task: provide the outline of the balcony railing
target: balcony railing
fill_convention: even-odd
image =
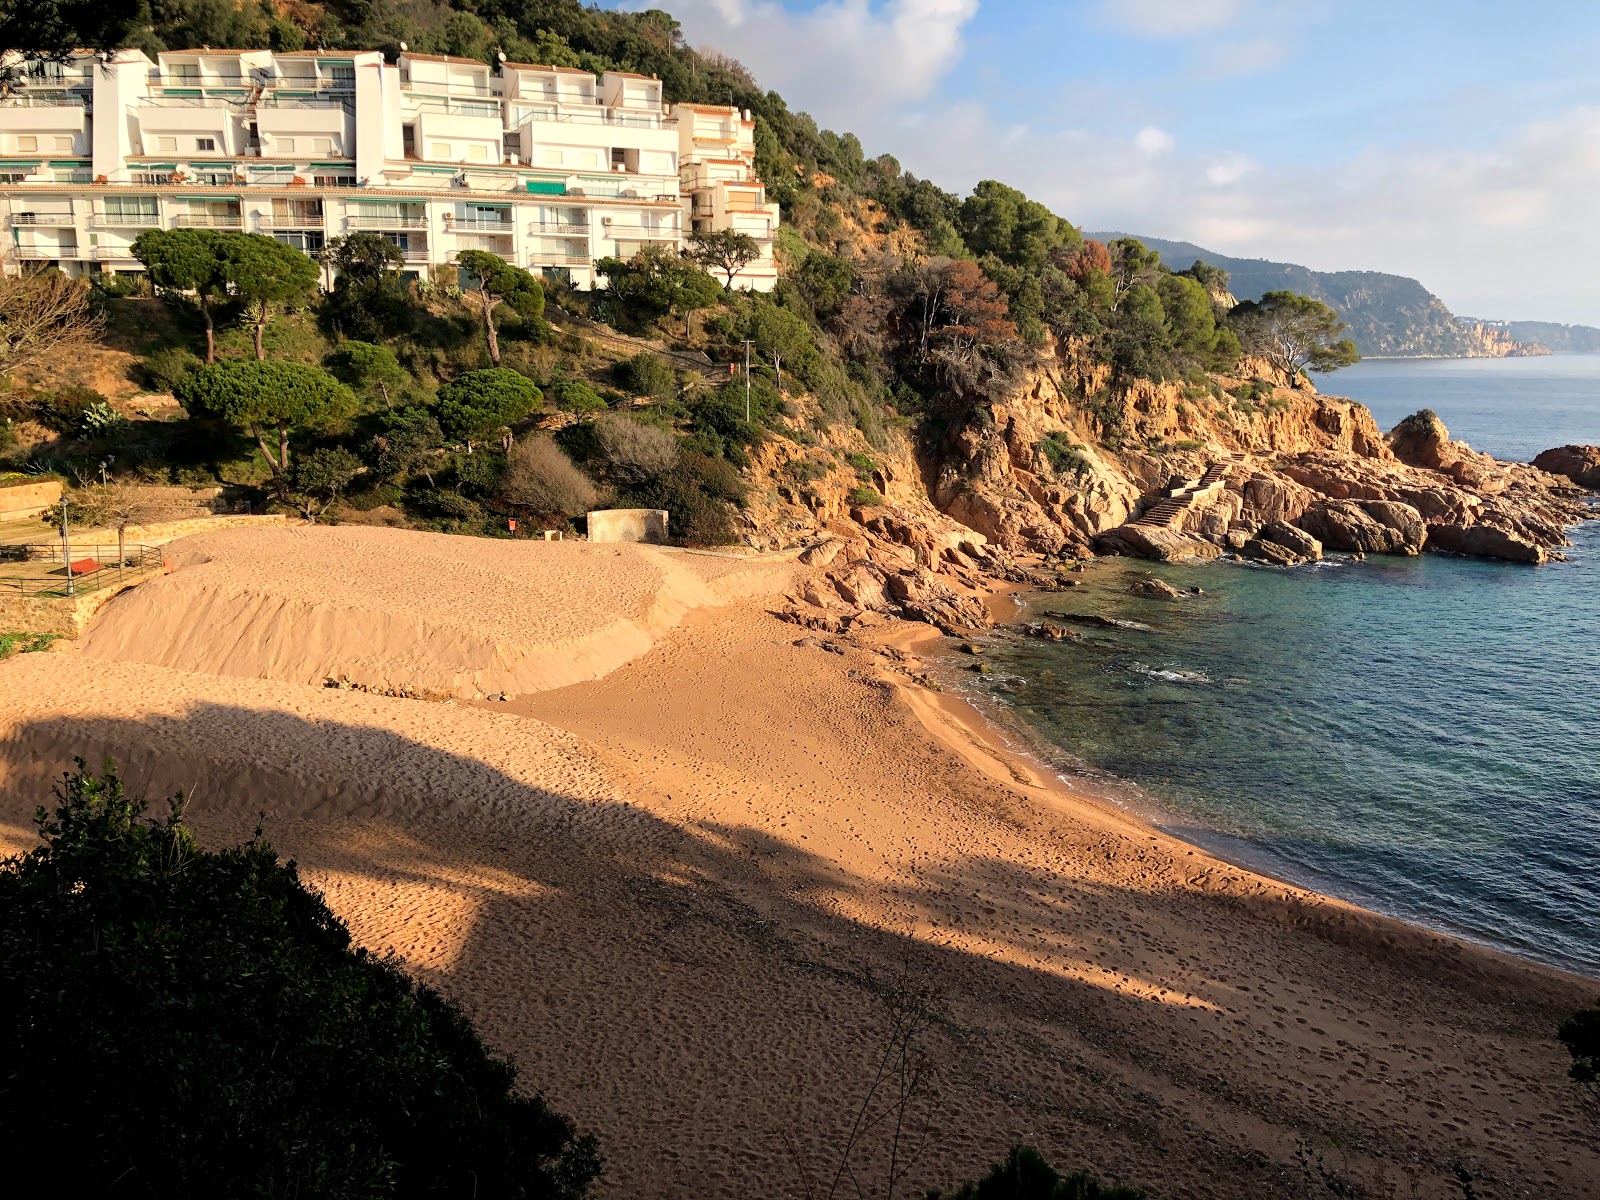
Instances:
[[[536,221],[530,223],[529,228],[532,233],[540,235],[588,235],[591,227],[586,223],[552,222],[542,222]]]
[[[99,246],[91,248],[92,256],[98,260],[127,261],[136,261],[131,247],[123,246]]]
[[[12,225],[49,226],[68,226],[76,224],[72,213],[43,213],[27,212],[11,214],[10,218]]]
[[[389,216],[366,214],[350,214],[347,218],[348,226],[353,229],[378,230],[402,230],[427,228],[428,221],[425,215],[409,216]]]
[[[401,249],[405,262],[428,262],[430,257],[428,247],[407,247]]]
[[[185,213],[173,215],[172,220],[173,227],[188,228],[242,228],[243,222],[242,215],[234,214]]]
[[[200,109],[224,106],[240,108],[245,104],[244,98],[233,96],[171,96],[163,94],[140,97],[137,102],[140,107],[173,108],[189,108]]]
[[[514,222],[510,219],[466,218],[452,217],[447,214],[445,218],[445,227],[447,231],[486,233],[511,235],[515,230]]]
[[[76,244],[68,244],[57,246],[46,246],[19,244],[16,249],[17,257],[24,261],[52,261],[80,258],[79,249]]]
[[[423,98],[418,102],[417,111],[424,113],[435,113],[454,116],[483,117],[497,120],[503,115],[499,101],[458,101]]]
[[[654,114],[619,112],[605,108],[596,102],[592,111],[587,111],[588,105],[577,109],[547,109],[539,108],[518,112],[514,101],[512,111],[514,122],[518,124],[528,120],[545,122],[605,125],[633,128],[649,128],[654,129],[675,126],[675,119],[662,117],[659,113]]]
[[[157,228],[161,222],[157,213],[132,214],[95,213],[89,215],[88,222],[89,228]]]
[[[535,253],[529,258],[529,268],[535,270],[552,266],[591,266],[594,260],[587,256],[567,255],[550,255]]]
[[[325,215],[321,213],[313,214],[271,213],[262,215],[260,222],[263,227],[283,229],[306,229],[323,228],[325,224]]]
[[[0,98],[0,107],[48,108],[65,107],[89,107],[89,102],[87,96],[68,94],[38,95],[16,94]]]
[[[286,109],[326,109],[341,108],[348,112],[353,111],[354,103],[352,98],[330,95],[304,96],[287,96],[269,95],[256,100],[257,108]]]

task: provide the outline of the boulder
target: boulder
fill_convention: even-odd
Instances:
[[[1153,577],[1137,581],[1128,588],[1129,593],[1138,596],[1163,599],[1179,599],[1183,597],[1184,593],[1163,581]]]
[[[1439,524],[1428,527],[1428,541],[1430,548],[1463,555],[1537,564],[1548,560],[1548,551],[1518,535],[1489,525]]]
[[[1427,526],[1416,509],[1402,503],[1386,501],[1370,501],[1326,500],[1312,506],[1299,520],[1300,527],[1323,542],[1325,548],[1350,553],[1379,553],[1412,555],[1419,552],[1427,534]]]
[[[1213,559],[1221,556],[1221,548],[1214,544],[1170,529],[1132,525],[1123,525],[1107,531],[1096,538],[1096,547],[1103,552],[1164,561],[1188,558]]]
[[[1600,446],[1584,445],[1569,445],[1541,452],[1533,461],[1533,466],[1548,473],[1564,476],[1580,486],[1594,490],[1600,490]]]
[[[1274,543],[1298,555],[1302,561],[1319,561],[1323,555],[1323,546],[1319,540],[1305,531],[1283,521],[1273,521],[1264,526],[1257,534],[1257,540]]]
[[[1277,542],[1257,537],[1247,541],[1239,552],[1245,558],[1275,566],[1292,566],[1311,561],[1308,557],[1304,556]]]
[[[799,555],[799,561],[807,566],[824,567],[830,565],[844,548],[845,544],[844,540],[836,538],[829,539],[807,549]]]
[[[1389,534],[1389,544],[1385,547],[1357,547],[1365,552],[1417,554],[1427,541],[1428,526],[1420,511],[1411,505],[1397,501],[1363,501],[1360,508]]]

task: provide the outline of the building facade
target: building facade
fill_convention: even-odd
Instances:
[[[314,254],[331,238],[355,232],[377,233],[400,247],[408,272],[425,279],[468,249],[488,250],[522,267],[584,287],[595,286],[595,261],[658,245],[682,249],[693,232],[735,228],[756,238],[762,255],[735,278],[735,286],[770,291],[777,279],[772,250],[779,218],[754,170],[754,122],[736,108],[664,104],[660,80],[621,72],[600,75],[568,68],[405,54],[390,64],[380,52],[293,52],[198,50],[77,57],[64,66],[47,65],[0,102],[0,203],[10,231],[8,270],[49,264],[71,274],[140,271],[130,245],[145,229],[191,227],[260,232]]]

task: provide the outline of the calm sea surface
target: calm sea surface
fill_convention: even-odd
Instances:
[[[1151,565],[1119,561],[1095,568],[1085,589],[1032,598],[1027,615],[1099,613],[1146,623],[1150,631],[1087,629],[1085,642],[1063,645],[1027,641],[995,647],[981,688],[1071,771],[1126,780],[1169,829],[1266,871],[1407,919],[1600,978],[1600,521],[1575,529],[1569,562],[1535,568],[1448,558],[1341,560],[1286,571],[1238,564],[1158,568],[1154,573],[1178,586],[1200,585],[1206,594],[1175,603],[1135,598],[1125,588]],[[1368,403],[1384,428],[1423,406],[1438,411],[1455,436],[1502,457],[1522,459],[1568,441],[1600,443],[1600,355],[1538,359],[1368,362],[1321,382],[1323,389]]]

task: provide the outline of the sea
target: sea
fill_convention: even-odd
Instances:
[[[1567,562],[1531,567],[1441,556],[1344,558],[1287,570],[1237,563],[1174,567],[1117,559],[1091,568],[1081,589],[1027,597],[1019,619],[1098,614],[1145,628],[1079,627],[1085,639],[1065,644],[1001,637],[985,656],[989,674],[968,676],[980,704],[1060,771],[1230,860],[1409,921],[1600,980],[1600,520],[1575,528]],[[1526,461],[1545,448],[1571,442],[1600,443],[1600,355],[1512,359],[1367,361],[1318,381],[1321,390],[1362,401],[1385,429],[1423,407],[1438,412],[1454,436],[1501,458]],[[1176,602],[1135,597],[1128,585],[1147,574],[1202,593]]]

